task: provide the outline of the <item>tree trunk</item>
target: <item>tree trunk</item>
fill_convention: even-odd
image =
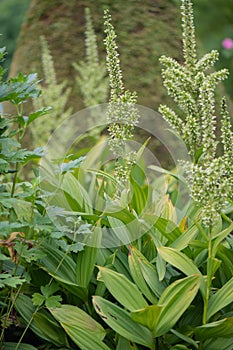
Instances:
[[[77,73],[71,64],[83,59],[85,54],[85,44],[84,40],[85,22],[84,11],[85,7],[90,7],[94,28],[96,32],[101,60],[105,60],[105,54],[103,42],[104,37],[103,18],[103,9],[109,7],[113,20],[113,24],[117,33],[121,62],[126,89],[137,91],[139,104],[156,109],[161,102],[166,103],[167,97],[160,78],[160,66],[158,60],[163,53],[179,60],[181,56],[181,42],[179,9],[172,0],[117,0],[113,1],[107,0],[32,0],[27,16],[19,37],[10,72],[11,77],[20,71],[24,73],[39,72],[39,78],[43,78],[41,64],[40,35],[44,35],[48,42],[54,61],[58,82],[65,80],[72,89],[69,105],[73,107],[73,111],[76,112],[84,107],[80,93],[77,89],[75,79]]]

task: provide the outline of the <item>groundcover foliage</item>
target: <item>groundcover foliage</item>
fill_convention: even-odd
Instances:
[[[217,59],[217,52],[213,51],[198,60],[196,53],[191,0],[181,0],[183,35],[184,61],[182,65],[171,58],[161,57],[163,80],[168,92],[178,105],[180,112],[179,116],[167,106],[160,106],[160,112],[187,146],[190,156],[190,162],[182,163],[185,179],[174,172],[161,170],[164,174],[149,182],[146,178],[146,167],[143,161],[144,144],[137,152],[127,149],[127,140],[131,139],[139,117],[136,106],[136,94],[125,90],[117,50],[116,37],[109,12],[105,12],[105,40],[110,87],[110,101],[107,112],[109,127],[108,143],[117,160],[106,163],[97,171],[92,170],[93,176],[85,176],[81,164],[90,162],[89,157],[78,157],[79,152],[57,162],[58,175],[62,177],[62,192],[72,210],[63,211],[58,191],[55,205],[50,207],[62,220],[62,225],[55,225],[47,213],[45,199],[53,193],[54,187],[41,185],[44,179],[38,176],[37,164],[44,152],[43,148],[29,150],[22,148],[21,143],[28,127],[37,119],[49,111],[49,106],[25,116],[23,111],[26,100],[39,98],[38,81],[35,73],[28,76],[21,75],[0,84],[0,102],[9,101],[17,108],[13,117],[0,116],[1,147],[0,168],[2,183],[0,188],[1,248],[0,260],[1,264],[1,349],[39,349],[182,349],[229,350],[233,348],[233,289],[232,190],[233,177],[232,166],[232,148],[233,138],[225,98],[221,102],[221,153],[217,152],[215,105],[215,89],[217,84],[228,75],[225,70],[215,72],[210,70]],[[179,181],[185,181],[191,192],[191,198],[180,215],[175,207]],[[108,248],[100,247],[101,236],[104,231],[115,234],[121,243],[127,238],[130,243]],[[157,195],[162,182],[162,178],[166,180],[166,186],[162,196]],[[100,148],[96,148],[96,157],[106,159]],[[89,241],[79,240],[82,235],[87,235]],[[0,58],[4,60],[5,50],[1,49]],[[29,171],[26,166],[29,161],[33,164]],[[94,205],[99,200],[98,210]]]

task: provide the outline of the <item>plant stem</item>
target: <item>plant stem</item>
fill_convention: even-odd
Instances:
[[[17,178],[19,167],[19,163],[16,163],[15,170],[14,178],[13,179],[11,193],[11,197],[14,197],[15,188],[17,180]]]
[[[15,350],[18,350],[21,343],[25,335],[33,320],[35,315],[38,311],[39,310],[39,306],[37,306],[37,307],[31,317],[31,318],[27,324],[26,327],[23,332],[16,346]]]
[[[157,337],[156,340],[153,341],[151,346],[151,350],[157,350],[157,344],[156,346],[157,342]],[[154,337],[152,332],[152,339]],[[156,342],[156,343],[155,344],[155,342]]]
[[[232,220],[226,215],[222,213],[221,215],[224,220],[231,224],[232,222]]]
[[[207,313],[209,300],[211,288],[212,280],[212,264],[207,262],[207,279],[206,292],[204,301],[203,320],[203,324],[206,324],[207,322]],[[208,260],[210,261],[211,258],[213,258],[212,253],[212,245],[211,234],[212,228],[210,228],[208,246]]]
[[[14,306],[14,303],[21,290],[22,286],[21,284],[17,291],[15,295],[13,300],[11,302],[12,297],[11,297],[13,290],[13,288],[10,289],[8,296],[10,297],[6,298],[9,300],[7,308],[6,316],[5,316],[0,337],[0,345],[2,345],[2,343],[4,340],[4,335],[6,326],[12,310]]]

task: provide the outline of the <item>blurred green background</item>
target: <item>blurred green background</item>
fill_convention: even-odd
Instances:
[[[193,0],[197,35],[199,40],[202,44],[204,51],[209,51],[212,49],[217,49],[220,53],[220,59],[216,67],[217,68],[227,67],[231,72],[229,79],[224,83],[228,94],[233,100],[233,49],[224,49],[221,42],[226,38],[233,38],[233,0],[213,0],[209,1],[205,0]],[[14,51],[17,42],[17,38],[19,34],[21,25],[23,21],[30,3],[30,0],[0,0],[0,33],[2,34],[0,38],[0,47],[5,46],[7,47],[8,56],[4,64],[4,68],[9,68]],[[163,0],[166,1],[171,1],[179,5],[180,0]]]
[[[3,64],[4,68],[10,69],[9,68],[12,58],[16,44],[17,38],[19,34],[22,22],[25,16],[31,0],[0,0],[0,35],[1,33],[0,42],[0,47],[6,47],[8,54]]]

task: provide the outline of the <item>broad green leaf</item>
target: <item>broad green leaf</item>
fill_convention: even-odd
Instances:
[[[85,350],[110,350],[110,348],[104,343],[96,337],[94,333],[91,333],[85,329],[74,326],[70,326],[70,324],[65,322],[61,322],[62,327],[64,328],[66,332],[74,342],[75,344],[79,346],[80,349]]]
[[[88,194],[84,188],[80,183],[74,176],[73,174],[69,173],[65,173],[63,176],[63,180],[61,186],[61,190],[62,190],[68,194],[74,201],[74,206],[76,202],[76,208],[77,206],[80,208],[84,211],[89,214],[93,214],[92,205],[91,201]]]
[[[199,347],[198,342],[195,341],[191,338],[186,335],[183,334],[177,331],[178,330],[171,329],[170,332],[177,336],[177,337],[181,339],[187,343],[191,344],[195,349],[199,349]]]
[[[76,280],[77,284],[85,288],[87,288],[91,279],[97,259],[98,249],[97,247],[99,247],[101,243],[101,228],[97,227],[96,227],[94,231],[90,236],[89,234],[88,246],[86,245],[83,251],[79,252],[78,255],[76,266]]]
[[[130,272],[129,268],[128,263],[127,255],[124,253],[119,249],[117,251],[114,249],[106,248],[104,249],[99,249],[99,253],[97,257],[97,264],[101,266],[105,266],[109,264],[110,263],[111,264],[113,265],[116,271],[124,275],[130,280],[133,281]],[[112,261],[112,254],[114,254],[114,258]],[[110,258],[111,262],[111,263],[109,261]]]
[[[149,261],[144,257],[142,253],[133,246],[130,246],[130,251],[128,256],[128,260],[131,273],[132,276],[136,284],[141,291],[152,304],[156,303],[157,299],[148,286],[147,280],[145,279],[141,265],[145,266],[146,270],[151,269],[151,275],[152,273],[154,278],[158,280],[158,277],[153,265],[149,263]],[[157,292],[156,295],[158,294]]]
[[[132,192],[133,190],[133,194],[131,202],[132,206],[138,215],[140,215],[146,208],[148,206],[149,192],[148,186],[146,186],[138,185],[137,182],[132,179],[131,182],[131,186],[133,187]]]
[[[160,167],[161,166],[151,165],[150,164],[149,168],[156,171],[157,172],[164,174],[169,175],[182,182],[186,185],[187,182],[186,181],[184,177],[180,174],[176,174],[172,172]],[[177,134],[174,135],[178,136]],[[171,131],[170,129],[169,131]]]
[[[45,270],[53,277],[58,281],[63,284],[65,288],[71,292],[72,294],[76,295],[82,299],[87,299],[87,290],[81,286],[78,285],[76,281],[76,264],[69,254],[61,251],[57,246],[54,241],[50,241],[53,243],[42,246],[43,252],[47,255],[40,259],[39,266]]]
[[[107,206],[103,214],[110,217],[117,219],[123,223],[126,224],[128,224],[136,220],[136,216],[133,215],[128,209],[120,207],[121,206],[113,204],[108,206]]]
[[[36,307],[32,303],[30,298],[22,294],[20,294],[17,298],[14,305],[17,311],[22,317],[26,324],[30,324],[30,327],[33,332],[41,338],[58,346],[63,346],[67,344],[66,336],[62,329],[55,321],[52,317],[47,311],[43,310],[36,312]]]
[[[68,346],[68,341],[65,333],[59,324],[55,319],[51,317],[51,315],[47,312],[38,312],[33,316],[35,326],[40,329],[47,335],[51,342],[57,345],[62,346]]]
[[[205,341],[204,341],[203,345],[203,349],[206,350],[232,350],[233,338],[233,337],[231,338],[216,338],[218,339],[213,338],[209,339]]]
[[[154,225],[161,233],[163,235],[172,243],[174,241],[179,237],[183,234],[182,233],[179,228],[178,226],[177,226],[171,221],[167,219],[157,217],[159,218],[155,221]]]
[[[216,236],[215,237],[214,242],[213,240],[213,244],[212,251],[214,257],[217,253],[217,250],[220,243],[232,232],[233,228],[233,222],[231,225],[226,228],[226,229],[222,231]]]
[[[166,262],[159,253],[158,255],[157,253],[156,262],[156,269],[158,273],[159,278],[159,282],[163,281],[164,278],[166,273]],[[156,237],[153,237],[152,235],[155,245],[157,250],[162,245],[161,241]]]
[[[203,325],[199,327],[196,327],[194,331],[197,339],[202,341],[211,338],[232,338],[233,336],[233,317],[229,318],[227,318],[214,322]]]
[[[192,260],[188,258],[185,254],[179,251],[169,247],[165,247],[161,246],[162,247],[158,247],[158,251],[162,258],[170,264],[178,269],[188,276],[196,274],[202,276],[201,272],[199,270],[193,262]],[[203,296],[204,294],[205,296],[205,283],[203,278],[201,278],[201,284],[200,288]]]
[[[127,210],[125,210],[121,212],[117,212],[107,213],[107,217],[110,227],[111,227],[110,232],[112,234],[108,234],[106,243],[111,243],[113,247],[114,246],[119,246],[127,244],[132,242],[138,239],[142,235],[141,226],[139,219],[133,215],[133,217],[132,217],[130,212],[127,212]],[[126,222],[129,218],[133,219],[132,221]],[[110,241],[112,238],[112,242]],[[127,215],[130,214],[130,216]]]
[[[84,311],[77,307],[72,305],[62,305],[61,307],[54,309],[50,309],[51,314],[53,315],[55,319],[63,325],[65,324],[69,329],[69,330],[74,329],[74,330],[81,329],[87,332],[89,335],[92,334],[99,340],[102,341],[105,335],[105,331],[103,327]],[[65,331],[68,329],[64,327]]]
[[[162,309],[162,306],[152,305],[150,305],[143,309],[138,310],[131,312],[131,316],[133,320],[142,325],[146,327],[152,331],[154,330],[158,319],[158,317]]]
[[[168,332],[176,323],[180,317],[189,306],[193,300],[196,295],[199,288],[200,282],[200,276],[193,275],[176,281],[169,286],[165,290],[162,294],[157,305],[158,306],[163,307],[158,317],[154,330],[154,336],[158,337]]]
[[[190,242],[197,236],[199,230],[198,229],[195,224],[189,228],[176,239],[170,246],[172,248],[176,249],[180,251],[187,247]]]
[[[122,304],[126,308],[131,311],[132,311],[146,307],[148,304],[135,284],[128,280],[125,276],[107,268],[103,267],[98,267],[99,269],[98,280],[103,281],[110,292],[118,302]]]
[[[87,168],[88,171],[93,173],[97,175],[100,175],[109,180],[116,186],[119,185],[115,177],[109,174],[108,173],[101,170],[97,170],[89,168],[88,170]]]
[[[214,276],[215,273],[220,266],[221,265],[221,261],[215,258],[211,257],[210,256],[207,260],[207,279],[209,284],[211,284],[211,281]]]
[[[121,336],[119,336],[119,339],[117,345],[116,350],[137,350],[138,348],[135,344],[130,341],[126,339]]]
[[[163,258],[165,260],[169,263],[177,268],[187,275],[197,274],[201,275],[201,273],[198,269],[194,264],[192,260],[190,259],[184,254],[173,248],[163,246],[159,246],[161,247],[158,247],[158,252]]]
[[[159,281],[162,282],[165,276],[166,272],[166,263],[164,259],[163,259],[161,255],[158,255],[157,257],[156,264],[157,272],[158,270]]]
[[[93,296],[93,304],[97,313],[98,313],[105,323],[121,336],[131,341],[145,346],[150,349],[153,343],[153,339],[150,331],[146,328],[133,321],[129,313],[116,305],[98,296]]]
[[[224,279],[227,281],[231,279],[233,275],[233,250],[231,249],[229,249],[222,244],[221,243],[218,247],[216,255],[216,257],[222,261],[220,268],[221,274],[223,274]]]
[[[136,156],[136,160],[138,163],[141,158],[143,154],[143,153],[145,150],[151,138],[149,137],[142,145],[137,152]]]
[[[159,280],[159,278],[158,274],[156,270],[152,264],[144,264],[144,263],[140,261],[139,264],[140,265],[143,276],[148,285],[155,295],[159,298],[164,290],[165,288],[165,287],[164,283]]]
[[[233,302],[233,276],[226,284],[213,295],[210,297],[208,306],[207,317],[208,320],[217,312],[224,308],[226,306]]]

